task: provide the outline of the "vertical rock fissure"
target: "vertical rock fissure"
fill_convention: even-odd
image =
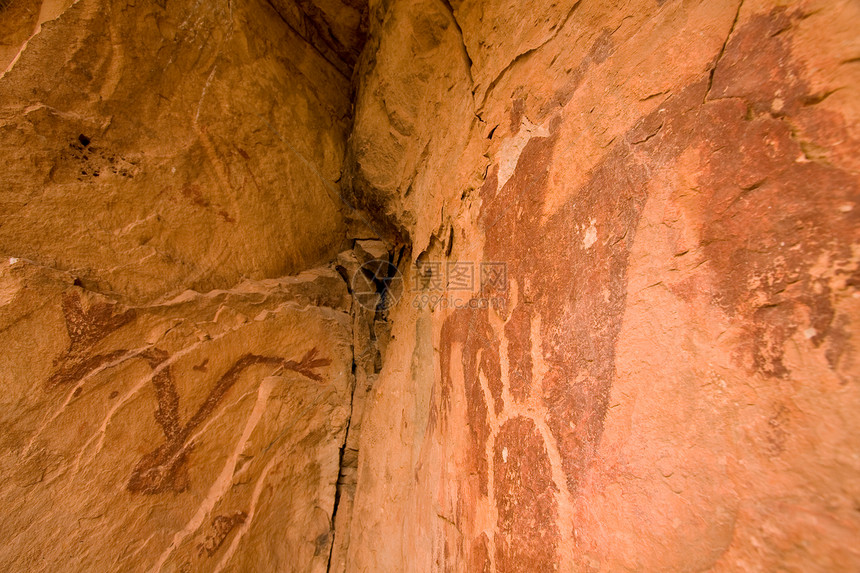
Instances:
[[[352,301],[353,336],[352,355],[352,392],[349,405],[350,415],[339,451],[338,472],[331,521],[331,541],[327,571],[341,573],[346,571],[346,555],[349,548],[353,504],[357,482],[360,431],[366,397],[381,369],[382,357],[390,330],[386,310],[395,300],[396,292],[392,290],[391,281],[397,271],[391,254],[382,242],[377,240],[354,240],[354,250],[339,254],[335,269],[345,282]]]
[[[352,384],[349,407],[351,416],[347,420],[342,442],[339,449],[338,471],[331,517],[331,537],[328,560],[326,567],[327,572],[332,572],[332,563],[339,538],[337,525],[337,520],[339,516],[340,504],[344,486],[344,456],[354,416],[355,394],[357,386],[356,379],[357,364],[356,359],[355,333],[353,331],[352,359],[351,368]],[[347,270],[343,266],[338,264],[335,268],[344,281],[350,296],[354,298],[354,293]],[[353,328],[355,330],[357,306],[353,303],[352,308]]]
[[[466,72],[471,85],[472,92],[474,95],[474,80],[472,75],[473,59],[469,53],[462,27],[457,19],[454,9],[449,0],[441,0],[450,14],[454,25],[457,31],[460,41],[465,62]]]
[[[332,571],[332,560],[335,550],[336,542],[338,539],[338,532],[335,525],[337,520],[344,483],[343,479],[344,475],[344,454],[352,420],[352,415],[347,422],[344,434],[344,440],[339,449],[338,477],[335,490],[331,519],[331,541],[329,549],[329,555],[326,570],[328,572]],[[354,381],[355,366],[354,354],[353,357],[352,369]],[[350,410],[352,410],[353,400],[350,400]]]
[[[729,42],[734,32],[740,17],[741,10],[743,6],[744,0],[739,0],[736,12],[734,18],[724,41],[711,69],[708,71],[708,83],[703,102],[707,102],[713,85],[714,77],[716,71],[724,55]]]

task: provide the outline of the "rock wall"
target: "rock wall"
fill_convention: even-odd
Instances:
[[[313,4],[226,0],[216,3],[6,0],[0,3],[0,174],[0,425],[1,570],[8,571],[328,571],[330,561],[343,553],[335,528],[339,505],[350,510],[361,402],[352,403],[357,379],[361,397],[377,363],[366,316],[354,308],[348,279],[335,268],[337,254],[353,246],[340,183],[351,113],[351,72],[364,40],[363,2]],[[338,260],[364,262],[373,243],[342,253]]]
[[[155,2],[134,4],[96,0],[52,1],[14,0],[0,15],[0,28],[7,43],[0,64],[0,152],[7,162],[0,175],[0,252],[74,273],[87,287],[140,304],[190,287],[201,291],[232,286],[243,278],[263,279],[291,274],[330,260],[345,247],[346,230],[339,185],[351,104],[349,74],[332,64],[265,1]],[[24,9],[38,15],[37,21],[16,19]]]
[[[351,569],[359,571],[848,571],[860,568],[858,499],[860,383],[853,332],[860,317],[858,226],[859,5],[852,2],[695,1],[563,2],[524,6],[509,1],[371,1],[370,43],[359,65],[356,120],[348,154],[356,197],[411,246],[411,265],[402,266],[406,294],[391,312],[392,336],[363,424],[355,515],[363,520],[350,541]],[[503,265],[507,281],[493,280],[490,263]],[[472,263],[472,283],[463,284],[462,264]]]
[[[853,0],[570,0],[532,4],[502,0],[226,0],[215,1],[0,0],[0,318],[0,469],[0,569],[12,571],[724,571],[851,571],[859,569],[860,379],[854,335],[860,315],[860,36],[860,6]]]
[[[76,286],[72,276],[19,261],[2,265],[0,335],[5,349],[0,364],[4,376],[2,466],[5,479],[0,494],[4,514],[0,560],[6,571],[201,571],[283,569],[326,572],[332,541],[331,526],[340,453],[348,426],[353,383],[350,299],[344,283],[334,270],[323,270],[279,280],[243,283],[228,291],[191,292],[163,304],[130,307]]]

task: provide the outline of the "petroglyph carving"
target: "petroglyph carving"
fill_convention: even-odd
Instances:
[[[248,516],[246,512],[242,511],[237,511],[230,515],[218,515],[211,520],[212,532],[206,536],[203,542],[198,545],[198,554],[202,556],[204,552],[209,558],[216,553],[232,530],[237,526],[245,522]]]
[[[97,343],[116,330],[134,319],[136,313],[133,308],[118,313],[116,305],[103,302],[94,303],[84,308],[80,297],[74,293],[66,293],[62,300],[62,308],[70,341],[70,345],[65,354],[54,361],[55,370],[45,383],[45,389],[49,390],[81,379],[88,373],[124,355],[128,350],[121,349],[105,353],[88,356],[88,351]]]
[[[167,358],[167,354],[157,350],[148,354],[147,358],[156,372],[153,378],[158,405],[154,415],[166,437],[165,443],[141,458],[135,467],[127,485],[129,491],[137,493],[154,494],[166,491],[182,492],[187,486],[187,459],[194,445],[189,439],[192,434],[213,412],[245,370],[256,365],[267,365],[279,370],[291,370],[316,381],[322,380],[316,369],[330,364],[330,359],[317,358],[317,348],[309,350],[299,361],[252,354],[246,354],[237,360],[218,381],[192,417],[183,427],[180,423],[178,410],[179,399],[169,366],[158,368]]]
[[[195,430],[210,416],[245,370],[256,365],[268,365],[276,371],[291,370],[317,382],[323,380],[317,369],[330,365],[330,358],[319,358],[317,348],[310,349],[299,361],[248,353],[240,357],[219,379],[206,398],[189,420],[182,426],[179,413],[179,397],[173,377],[168,353],[156,347],[134,352],[123,349],[92,355],[88,352],[100,341],[135,318],[136,314],[134,309],[117,312],[116,305],[102,302],[94,303],[85,308],[78,294],[68,293],[63,297],[62,306],[70,342],[69,348],[64,355],[55,360],[55,370],[45,383],[45,389],[49,391],[60,386],[79,381],[90,373],[125,356],[145,360],[153,372],[151,379],[156,395],[157,406],[154,415],[166,438],[166,442],[142,457],[135,467],[127,485],[129,492],[153,494],[169,490],[176,492],[184,491],[187,486],[187,458],[195,444],[189,439]],[[193,368],[199,372],[207,372],[208,358]]]

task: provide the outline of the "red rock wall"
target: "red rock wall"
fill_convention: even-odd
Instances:
[[[336,547],[340,506],[347,515],[359,404],[352,404],[357,380],[364,384],[370,335],[332,259],[351,242],[339,187],[351,111],[351,65],[361,48],[363,1],[326,2],[322,10],[310,2],[220,1],[0,0],[0,477],[0,570],[7,572],[70,571],[327,571]],[[349,250],[340,259],[360,260]]]
[[[495,0],[258,0],[123,2],[111,0],[0,0],[0,447],[0,568],[12,571],[500,571],[860,571],[860,381],[854,332],[860,316],[860,35],[860,5],[854,0],[570,0],[536,3]],[[365,264],[380,257],[398,264],[400,275],[371,277]]]
[[[0,153],[7,163],[0,173],[0,253],[75,273],[88,288],[140,303],[192,288],[202,291],[229,287],[247,277],[262,279],[298,272],[332,259],[345,245],[346,228],[339,185],[350,114],[350,73],[330,62],[266,2],[152,2],[137,4],[99,0],[14,0],[0,15]],[[37,23],[23,15],[38,14]]]
[[[860,391],[853,332],[860,317],[858,131],[858,5],[850,2],[574,2],[525,8],[501,1],[440,3],[400,1],[372,4],[371,36],[379,39],[364,56],[351,151],[357,196],[411,242],[413,262],[504,262],[508,288],[438,292],[453,298],[504,297],[503,308],[416,308],[416,298],[429,293],[405,267],[406,293],[392,313],[393,335],[363,426],[356,510],[362,521],[350,539],[350,567],[358,571],[848,571],[860,568],[857,459]]]
[[[71,275],[20,261],[0,265],[0,343],[0,365],[4,386],[0,407],[4,430],[0,440],[0,465],[6,478],[0,489],[1,525],[0,563],[4,571],[204,571],[276,569],[326,571],[331,549],[340,450],[346,439],[351,407],[353,350],[351,300],[340,277],[331,269],[320,269],[297,278],[245,283],[232,290],[202,294],[191,292],[164,304],[132,307],[76,286]]]

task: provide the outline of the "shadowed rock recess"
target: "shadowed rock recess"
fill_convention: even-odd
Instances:
[[[856,336],[860,305],[860,6],[856,0],[566,0],[523,3],[510,0],[0,0],[0,548],[0,570],[19,572],[91,571],[190,572],[848,572],[860,570],[860,370]]]

